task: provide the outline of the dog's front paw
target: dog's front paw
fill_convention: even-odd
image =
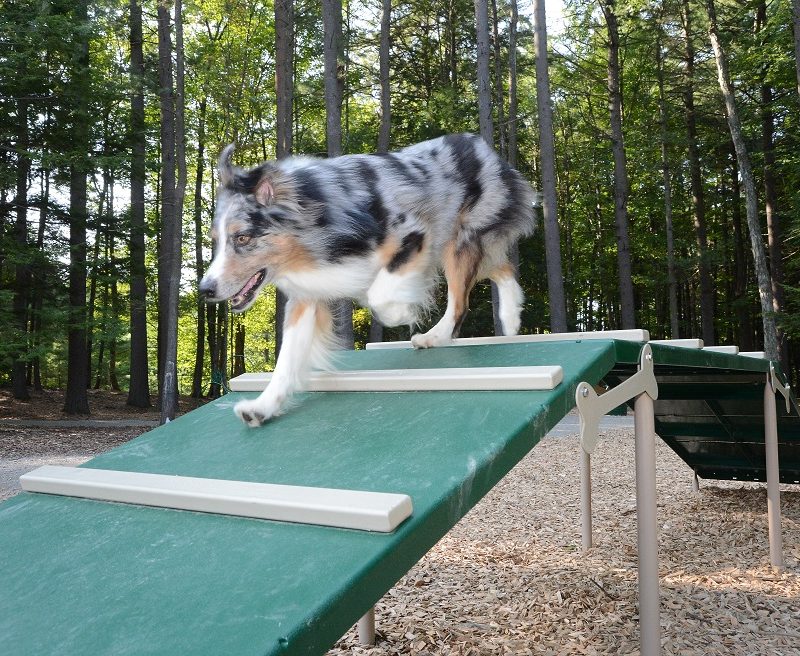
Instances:
[[[270,411],[270,409],[262,404],[255,400],[247,400],[238,402],[234,407],[235,414],[248,426],[253,428],[258,427],[277,414],[275,410]]]
[[[452,342],[451,338],[438,335],[432,331],[422,334],[416,334],[412,336],[411,341],[412,346],[416,349],[422,349],[446,345]]]

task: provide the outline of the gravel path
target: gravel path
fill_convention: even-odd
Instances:
[[[96,422],[46,422],[50,424],[58,424],[58,428],[44,427],[30,427],[7,420],[0,426],[0,501],[19,492],[19,476],[43,465],[78,465],[98,454],[104,452],[137,436],[146,431],[149,427],[121,422],[117,425],[98,427]]]

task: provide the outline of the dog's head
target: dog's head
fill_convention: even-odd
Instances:
[[[219,160],[219,184],[215,215],[211,232],[214,248],[213,260],[199,286],[200,294],[209,302],[219,302],[230,299],[232,309],[238,313],[251,306],[263,285],[283,273],[287,267],[302,267],[309,257],[293,234],[302,211],[297,202],[292,180],[273,163],[268,162],[250,170],[244,170],[234,166],[231,161],[235,146],[229,145],[223,151]]]

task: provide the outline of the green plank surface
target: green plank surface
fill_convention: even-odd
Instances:
[[[536,392],[315,393],[302,395],[296,408],[258,429],[246,429],[233,415],[232,404],[255,394],[230,394],[86,463],[89,467],[238,480],[405,493],[413,498],[414,514],[390,535],[22,493],[0,505],[0,653],[17,655],[125,654],[322,654],[519,461],[556,422],[574,406],[575,387],[582,379],[595,384],[616,364],[614,342],[587,341],[443,348],[424,351],[365,351],[342,354],[338,362],[341,369],[415,368],[538,365],[562,365],[565,379],[555,390]]]

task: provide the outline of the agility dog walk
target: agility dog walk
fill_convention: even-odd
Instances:
[[[467,134],[445,136],[384,155],[351,155],[330,159],[299,157],[264,163],[248,171],[232,166],[233,145],[224,149],[219,162],[220,189],[212,231],[215,253],[199,292],[211,303],[230,299],[233,311],[241,312],[251,306],[264,284],[273,283],[288,296],[282,348],[271,383],[256,400],[239,402],[234,410],[245,423],[255,427],[284,410],[293,392],[302,389],[312,367],[327,369],[335,343],[330,302],[349,297],[370,308],[385,326],[415,325],[429,305],[441,270],[449,286],[446,312],[433,328],[412,338],[415,349],[443,345],[456,336],[468,310],[469,294],[477,280],[488,278],[497,283],[504,334],[515,335],[519,329],[523,296],[508,255],[513,244],[534,230],[536,193],[517,171],[509,167],[480,137]]]

